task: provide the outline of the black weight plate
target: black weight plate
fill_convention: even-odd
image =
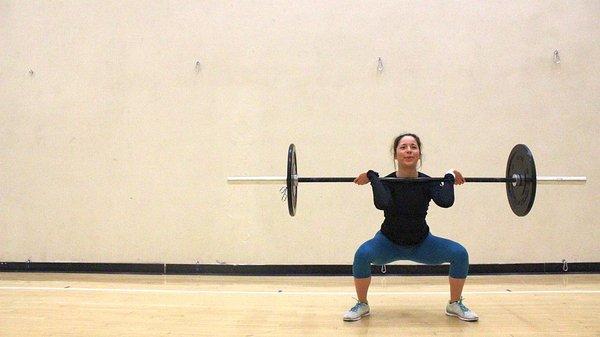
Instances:
[[[528,214],[532,207],[535,199],[536,187],[536,171],[533,156],[531,152],[526,145],[518,144],[512,150],[508,159],[506,171],[506,178],[513,178],[514,174],[521,177],[520,181],[517,185],[510,182],[506,182],[506,188],[508,200],[511,208],[514,213],[519,216],[524,216]]]
[[[295,215],[297,202],[297,188],[298,184],[297,173],[297,164],[296,153],[294,144],[290,144],[288,151],[287,166],[287,175],[286,179],[287,189],[287,196],[289,215],[294,216]]]

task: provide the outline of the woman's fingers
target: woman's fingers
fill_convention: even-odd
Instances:
[[[460,172],[456,170],[453,170],[453,171],[455,175],[455,184],[460,185],[461,185],[465,182],[464,178]]]
[[[359,185],[363,185],[368,183],[369,181],[369,180],[366,173],[361,173],[355,180],[354,178],[354,183],[358,184]]]

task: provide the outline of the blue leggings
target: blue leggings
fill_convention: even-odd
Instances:
[[[464,279],[467,277],[469,264],[468,254],[465,248],[460,244],[450,240],[434,236],[430,233],[422,243],[414,246],[406,246],[398,245],[392,242],[379,231],[372,239],[363,243],[355,253],[353,268],[353,276],[356,278],[367,278],[371,276],[371,264],[384,265],[399,260],[409,260],[420,263],[427,264],[438,264],[450,262],[449,276],[453,278]]]

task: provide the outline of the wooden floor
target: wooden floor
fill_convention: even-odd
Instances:
[[[465,289],[465,302],[480,315],[480,321],[472,324],[444,315],[445,303],[448,297],[446,277],[406,277],[396,276],[374,277],[370,292],[371,316],[357,322],[347,323],[341,319],[344,312],[354,304],[352,277],[239,277],[207,276],[63,274],[30,273],[0,273],[0,336],[245,336],[558,336],[600,336],[600,275],[552,275],[470,276]]]

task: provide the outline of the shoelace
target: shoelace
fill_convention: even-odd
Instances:
[[[463,312],[467,312],[470,311],[462,302],[463,298],[460,299],[460,300],[456,302],[459,306]]]
[[[350,311],[355,312],[356,312],[360,309],[359,308],[363,303],[361,302],[357,299],[353,297],[357,302],[354,307],[351,308]]]

